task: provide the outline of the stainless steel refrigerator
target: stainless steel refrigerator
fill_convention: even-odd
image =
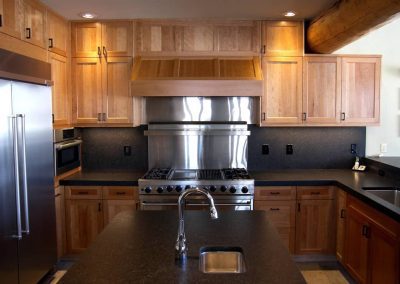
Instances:
[[[54,193],[53,184],[53,158],[51,100],[51,88],[47,86],[50,78],[50,66],[46,63],[0,50],[0,283],[36,283],[56,264],[56,239]]]

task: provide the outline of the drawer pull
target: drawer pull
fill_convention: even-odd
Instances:
[[[270,208],[270,211],[279,211],[281,209],[279,208]]]
[[[87,191],[79,191],[78,194],[81,195],[87,195],[90,193]]]
[[[344,219],[345,217],[345,209],[341,209],[340,214],[340,218]]]
[[[116,195],[125,195],[127,193],[125,192],[116,192]]]
[[[270,192],[271,195],[280,195],[280,192]]]
[[[320,195],[322,193],[320,192],[311,192],[311,195]]]

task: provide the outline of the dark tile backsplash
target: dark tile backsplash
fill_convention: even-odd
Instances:
[[[147,144],[147,137],[145,137],[143,133],[146,127],[137,127],[133,128],[83,128],[82,131],[83,144],[82,148],[83,164],[83,169],[94,169],[98,170],[105,169],[109,169],[146,170],[148,165]],[[131,146],[131,156],[124,156],[124,146]]]
[[[301,128],[291,127],[263,128],[253,125],[248,125],[252,135],[249,137],[248,164],[249,170],[285,169],[314,168],[350,168],[354,162],[354,157],[350,152],[351,144],[357,144],[358,155],[365,156],[366,127],[333,127],[329,128],[317,127]],[[147,138],[143,133],[146,127],[142,126],[134,128],[82,128],[83,146],[83,167],[87,169],[135,169],[146,170],[148,162],[147,157]],[[124,156],[123,146],[132,146],[132,156]],[[262,155],[262,144],[269,144],[269,155]],[[293,144],[293,155],[286,155],[286,144]]]

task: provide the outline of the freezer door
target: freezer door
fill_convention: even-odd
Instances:
[[[29,234],[25,233],[19,243],[19,273],[20,283],[36,283],[56,264],[56,240],[55,217],[55,207],[53,177],[53,153],[51,103],[51,88],[43,86],[16,82],[12,86],[12,102],[13,112],[17,119],[20,160],[20,170],[22,225],[23,232],[29,230]],[[25,176],[29,203],[25,204]],[[26,176],[24,166],[24,147],[23,140],[25,140],[26,166]]]
[[[17,226],[16,201],[13,147],[12,122],[10,117],[12,113],[11,106],[11,81],[0,80],[0,283],[18,283],[18,253],[17,249],[18,241],[14,237],[17,233]]]

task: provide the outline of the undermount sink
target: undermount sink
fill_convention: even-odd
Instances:
[[[243,251],[240,247],[204,247],[200,249],[199,266],[200,271],[204,273],[245,273],[246,269],[244,258]]]
[[[398,207],[400,207],[400,189],[398,188],[363,188],[363,189],[372,194]]]

